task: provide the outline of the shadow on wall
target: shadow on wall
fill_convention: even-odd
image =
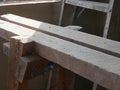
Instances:
[[[18,15],[25,17],[26,17],[37,20],[45,22],[52,23],[56,24],[58,22],[59,12],[58,14],[59,8],[59,7],[58,3],[49,3],[51,4],[45,3],[46,4],[41,3],[43,4],[35,4],[31,5],[33,4],[23,5],[17,5],[3,6],[0,7],[0,15],[10,13]]]

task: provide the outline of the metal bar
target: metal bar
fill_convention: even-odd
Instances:
[[[64,10],[65,4],[65,0],[62,0],[61,3],[61,9],[60,14],[59,21],[58,25],[61,26],[63,17]]]
[[[107,14],[104,28],[103,37],[106,38],[107,38],[109,30],[110,22],[112,14],[113,4],[114,6],[114,0],[110,0],[109,5],[109,10]]]

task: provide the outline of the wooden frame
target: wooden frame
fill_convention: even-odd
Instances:
[[[33,28],[27,28],[17,24],[2,20],[0,20],[0,37],[1,37],[9,41],[10,40],[11,46],[11,50],[14,50],[15,48],[15,51],[11,51],[10,60],[11,60],[14,58],[18,59],[20,54],[18,53],[21,53],[20,48],[20,43],[18,42],[26,43],[24,42],[33,41],[34,43],[35,53],[44,58],[59,65],[64,68],[71,71],[76,74],[77,74],[94,82],[110,90],[119,90],[120,88],[119,84],[120,82],[120,74],[119,70],[120,64],[120,58],[113,55],[110,55],[100,51],[96,49],[85,47],[87,46],[77,44],[66,39],[60,37],[56,37],[53,35],[47,34],[41,31],[46,30],[46,27],[44,27],[44,29],[40,31],[35,31]],[[108,43],[107,46],[112,48],[108,49],[112,51],[111,49],[117,45],[118,47],[120,43],[114,41],[98,38],[99,39],[104,41],[105,40],[106,42],[106,43],[112,42],[112,47]],[[21,35],[18,37],[20,40],[20,42],[17,38],[17,40],[14,40],[14,38],[10,39],[10,37],[16,35]],[[49,24],[47,25],[47,24],[44,26],[48,26],[52,29],[59,27]],[[14,65],[14,61],[10,63]],[[23,39],[27,37],[29,39]],[[65,37],[64,35],[63,33],[63,37]],[[60,28],[62,29],[64,29],[65,28]],[[72,31],[75,32],[77,31]],[[118,50],[119,52],[119,47]],[[16,51],[16,55],[15,53]]]
[[[53,25],[39,21],[28,18],[22,17],[17,15],[9,14],[4,14],[6,15],[1,15],[0,18],[2,19],[10,22],[16,24],[29,28],[33,29],[37,31],[47,33],[45,34],[51,35],[56,37],[61,38],[68,41],[76,43],[76,44],[84,46],[89,48],[94,49],[98,51],[102,52],[118,57],[120,57],[120,52],[118,48],[120,48],[120,43],[116,41],[106,39],[96,36],[85,33],[79,31],[75,31],[70,29],[66,29],[66,28],[54,25]],[[111,47],[114,46],[114,48]]]

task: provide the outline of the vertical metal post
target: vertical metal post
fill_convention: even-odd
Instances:
[[[114,3],[114,0],[110,0],[109,3],[109,9],[107,13],[105,24],[103,34],[103,38],[107,38],[109,30],[110,22],[112,14],[113,7]],[[97,83],[94,82],[93,87],[93,89],[91,90],[97,90],[97,85],[98,87]]]
[[[63,17],[64,10],[65,4],[65,0],[62,0],[61,3],[61,9],[60,14],[59,21],[58,25],[61,26]]]
[[[111,17],[112,15],[112,11],[114,3],[114,0],[110,0],[109,3],[109,10],[108,10],[105,23],[103,35],[104,38],[107,38],[110,24]]]

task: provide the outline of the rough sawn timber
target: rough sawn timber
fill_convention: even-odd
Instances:
[[[109,54],[115,56],[120,57],[120,42],[115,41],[111,40],[96,36],[85,33],[78,31],[73,30],[64,28],[64,27],[57,26],[35,20],[23,17],[11,14],[4,14],[6,15],[2,15],[1,18],[11,22],[14,23],[21,25],[25,27],[29,28],[45,33],[56,37],[61,38],[65,40],[67,40],[71,42],[73,42],[80,45],[91,48],[92,49],[93,49]]]
[[[22,46],[21,44],[20,46],[20,39],[18,38],[11,38],[10,41],[10,51],[8,63],[8,68],[9,66],[8,71],[8,84],[7,89],[10,90],[29,90],[27,89],[28,87],[28,80],[23,80],[23,82],[22,83],[18,82],[17,78],[15,76],[16,71],[18,62],[19,62],[20,53],[23,53],[21,52]]]
[[[62,39],[58,38],[30,29],[2,20],[0,20],[0,37],[1,37],[7,40],[10,40],[10,37],[16,35],[25,36],[29,37],[29,39],[35,42],[35,50],[37,54],[46,59],[58,64],[64,68],[69,70],[75,73],[88,79],[97,83],[110,90],[120,90],[120,85],[119,87],[120,79],[120,69],[119,71],[120,63],[120,58],[115,57],[98,51],[79,45],[76,44]]]

